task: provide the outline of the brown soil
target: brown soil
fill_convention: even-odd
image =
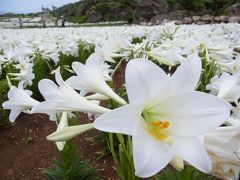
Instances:
[[[46,140],[46,136],[55,129],[55,125],[52,121],[51,123],[46,116],[34,115],[21,115],[18,119],[16,124],[10,127],[0,130],[0,157],[1,161],[0,166],[0,171],[1,179],[41,179],[42,177],[41,172],[43,168],[52,166],[51,159],[55,154],[55,149],[54,144]]]
[[[0,129],[0,157],[1,161],[0,166],[0,179],[8,180],[13,179],[27,179],[31,180],[40,179],[45,179],[41,172],[45,168],[49,168],[53,167],[52,159],[54,158],[57,152],[56,147],[52,142],[46,140],[46,136],[50,134],[55,131],[56,127],[55,123],[48,120],[48,117],[44,115],[30,115],[22,114],[17,120],[16,124],[10,127],[4,129]],[[91,164],[97,169],[97,176],[103,179],[110,179],[114,180],[118,178],[113,167],[113,163],[112,159],[110,155],[99,159],[102,149],[102,142],[97,140],[98,136],[102,137],[101,133],[97,132],[96,130],[92,130],[76,138],[78,149],[83,155],[83,159],[89,159]]]

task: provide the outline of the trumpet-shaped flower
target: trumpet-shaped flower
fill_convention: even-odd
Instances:
[[[9,120],[13,123],[21,112],[24,112],[29,113],[31,108],[39,103],[39,102],[30,97],[32,94],[33,93],[29,90],[24,90],[23,87],[23,82],[20,82],[18,86],[19,87],[12,86],[8,93],[8,98],[10,99],[2,104],[4,105],[2,105],[4,109],[10,109],[11,111],[9,116]]]
[[[125,57],[128,55],[122,54],[112,53],[111,51],[107,50],[104,49],[98,46],[95,49],[95,54],[94,52],[95,59],[98,59],[103,62],[107,61],[108,62],[113,62],[113,63],[115,62],[113,58]]]
[[[71,139],[81,134],[82,133],[83,133],[94,128],[93,125],[93,123],[88,123],[90,124],[78,125],[74,126],[70,126],[62,128],[51,134],[47,137],[48,140],[56,142],[63,142]]]
[[[225,71],[220,77],[216,76],[211,79],[211,82],[208,86],[207,84],[207,89],[212,91],[210,93],[215,95],[226,100],[230,102],[237,102],[237,101],[240,97],[240,90],[239,79],[239,75],[230,75],[229,73],[225,73]]]
[[[166,49],[162,47],[157,48],[153,49],[147,53],[149,56],[163,64],[171,66],[174,66],[180,64],[182,61],[187,60],[182,56],[180,55],[176,48],[172,48]]]
[[[80,95],[66,83],[63,80],[60,74],[60,68],[58,68],[55,73],[56,82],[57,82],[59,86],[56,85],[53,81],[45,79],[40,81],[39,84],[39,89],[46,101],[40,103],[35,106],[32,110],[32,112],[37,113],[49,113],[49,111],[64,112],[62,111],[70,112],[74,111],[81,112],[98,113],[102,114],[109,111],[109,109],[96,105],[90,101],[86,100],[85,98]]]
[[[24,81],[27,85],[31,86],[32,85],[32,81],[35,77],[34,73],[32,71],[34,70],[30,69],[23,69],[25,70],[21,70],[21,72],[17,73],[8,73],[9,76],[14,76],[10,79],[13,80]]]
[[[74,62],[72,65],[73,70],[74,70],[77,75],[78,76],[73,76],[69,78],[66,82],[71,85],[75,89],[83,91],[85,95],[85,93],[90,92],[99,93],[111,98],[121,104],[126,104],[126,102],[121,98],[109,87],[105,81],[103,74],[105,70],[105,64],[98,64],[91,61],[90,62],[86,61],[88,62],[85,65],[78,62]]]
[[[186,161],[198,169],[204,172],[211,172],[211,162],[207,153],[202,144],[196,136],[212,131],[226,121],[229,116],[231,107],[229,103],[214,96],[200,92],[194,91],[199,79],[201,71],[201,60],[194,55],[180,66],[172,77],[167,76],[164,71],[156,65],[148,60],[140,59],[131,60],[128,64],[126,70],[126,88],[130,104],[121,107],[104,114],[95,120],[94,125],[95,128],[103,131],[131,135],[133,143],[133,157],[136,175],[142,177],[148,177],[154,175],[162,169],[176,156]]]

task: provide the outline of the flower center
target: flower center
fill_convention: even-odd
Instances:
[[[157,117],[153,117],[151,112],[147,111],[143,111],[142,116],[144,120],[146,125],[145,128],[149,135],[156,139],[156,140],[163,141],[169,144],[173,143],[172,142],[172,139],[170,135],[169,129],[170,123],[169,121],[161,120],[152,120],[156,118]]]
[[[165,140],[167,139],[169,135],[168,130],[167,130],[170,125],[171,124],[167,121],[151,121],[153,122],[148,122],[147,125],[147,129],[148,133],[156,139],[159,140]]]

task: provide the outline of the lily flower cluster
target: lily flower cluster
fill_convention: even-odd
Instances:
[[[0,55],[0,64],[2,68],[6,68],[13,63],[16,69],[20,69],[19,73],[9,72],[7,76],[15,76],[20,82],[18,87],[12,86],[8,93],[9,100],[3,103],[3,108],[12,110],[9,117],[11,122],[15,122],[16,118],[21,112],[30,113],[43,113],[48,114],[51,120],[56,120],[57,116],[61,116],[56,132],[49,135],[46,139],[56,142],[58,149],[63,150],[66,141],[75,137],[86,131],[94,128],[105,132],[125,134],[132,137],[133,158],[136,176],[145,178],[155,175],[169,164],[178,170],[184,169],[184,165],[188,164],[205,173],[210,173],[221,178],[227,178],[238,179],[240,170],[240,106],[239,102],[240,96],[240,64],[239,43],[237,39],[240,34],[237,24],[221,25],[198,26],[194,25],[178,27],[172,24],[162,27],[135,27],[107,28],[84,31],[80,30],[75,34],[69,35],[67,30],[62,31],[63,35],[54,36],[46,30],[39,30],[38,35],[43,31],[48,39],[40,38],[35,34],[25,40],[15,37],[13,38],[26,43],[24,48],[16,47],[16,41],[12,44],[8,43],[2,47],[2,55]],[[64,80],[61,74],[61,67],[57,67],[53,72],[55,76],[55,81],[48,79],[39,80],[38,88],[45,101],[39,102],[31,97],[31,93],[26,87],[31,85],[30,81],[34,79],[31,69],[34,65],[33,57],[39,57],[58,64],[60,53],[77,56],[79,44],[88,49],[94,47],[94,51],[87,59],[85,63],[73,62],[68,69],[74,75]],[[125,76],[125,84],[121,85],[126,88],[127,97],[121,97],[112,87],[113,78],[122,61],[126,61]],[[77,111],[89,114],[89,124],[84,124],[73,126],[68,126],[68,117],[73,116]],[[101,102],[109,99],[116,102],[117,107],[111,108],[103,106]],[[16,52],[21,49],[28,49],[22,52],[24,61],[19,61]],[[197,89],[204,84],[205,90],[201,92]],[[8,37],[1,35],[2,39],[7,42]],[[210,65],[215,68],[206,69]]]

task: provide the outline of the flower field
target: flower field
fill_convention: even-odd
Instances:
[[[42,144],[51,142],[56,145],[56,152],[51,154],[55,158],[54,162],[49,162],[41,174],[48,179],[111,179],[132,180],[145,178],[158,180],[169,179],[229,179],[238,180],[240,168],[240,24],[183,25],[179,26],[169,23],[165,25],[148,27],[140,26],[93,27],[69,28],[25,29],[0,29],[0,104],[0,125],[4,132],[9,131],[20,124],[24,116],[30,120],[44,118],[49,120],[40,123],[46,129],[37,133],[43,140]],[[93,166],[92,155],[95,159],[108,158],[110,167],[102,177],[98,166]],[[79,156],[78,150],[87,152],[89,147],[89,157]],[[93,142],[98,144],[94,150],[99,153],[90,153],[91,146]],[[19,132],[24,131],[24,127],[20,126]],[[30,137],[26,142],[34,143]],[[36,127],[32,127],[32,131],[37,132]],[[88,141],[83,140],[87,135]]]

